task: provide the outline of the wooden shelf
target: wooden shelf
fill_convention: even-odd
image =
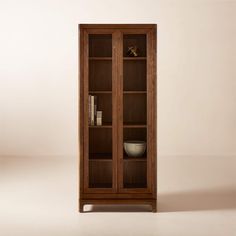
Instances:
[[[89,91],[89,94],[110,94],[113,92],[111,91]]]
[[[148,92],[146,91],[123,91],[124,94],[145,94]]]
[[[124,183],[124,188],[135,188],[133,189],[138,188],[138,189],[141,188],[146,188],[147,186],[147,184],[145,183],[131,183],[133,184]]]
[[[144,57],[123,57],[124,61],[134,61],[145,60],[148,58]],[[112,60],[112,57],[89,57],[89,60],[99,61]]]
[[[94,125],[89,125],[89,128],[112,128],[112,124],[108,123],[106,124],[105,122],[104,124],[100,126]]]
[[[90,153],[89,156],[89,160],[92,161],[112,161],[112,153]]]
[[[138,158],[124,156],[123,161],[124,161],[133,162],[131,161],[137,162],[141,162],[139,161],[143,162],[147,161],[146,157],[136,157]]]
[[[146,91],[138,91],[134,90],[132,91],[123,91],[124,94],[145,94],[148,92]],[[89,91],[89,94],[110,94],[113,92],[111,91]]]
[[[105,60],[112,60],[112,57],[89,57],[89,60],[100,60],[98,61]]]
[[[105,188],[112,188],[112,183],[90,183],[89,186],[91,188],[100,188],[98,189]]]
[[[144,57],[123,57],[123,60],[129,60],[133,61],[140,60],[145,60],[148,58]]]
[[[148,126],[145,124],[138,124],[124,123],[123,126],[123,128],[145,128]]]
[[[111,159],[89,159],[89,161],[98,162],[109,162],[113,160]]]

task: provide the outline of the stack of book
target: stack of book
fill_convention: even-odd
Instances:
[[[98,106],[97,100],[97,96],[93,95],[89,95],[89,104],[88,102],[89,106],[88,108],[89,110],[89,125],[92,126],[96,125],[98,126],[102,125],[102,111],[99,111],[97,110]]]

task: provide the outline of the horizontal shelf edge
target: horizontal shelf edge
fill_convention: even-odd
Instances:
[[[146,94],[147,92],[148,91],[144,91],[132,90],[134,91],[131,90],[129,91],[123,91],[124,94]],[[89,94],[112,94],[112,91],[89,91]]]
[[[102,161],[100,162],[107,161],[113,161],[113,159],[107,159],[103,158],[99,159],[100,158],[93,158],[95,159],[91,158],[91,160],[89,157],[89,161]]]
[[[147,159],[142,157],[143,158],[123,158],[123,161],[129,161],[127,162],[131,161],[138,162],[143,162],[147,161]]]
[[[110,94],[113,92],[111,91],[89,91],[89,95],[90,93],[93,94]]]
[[[103,125],[99,126],[95,125],[93,126],[89,126],[89,128],[112,128],[112,125]]]
[[[146,91],[138,91],[132,90],[134,91],[129,90],[131,91],[123,91],[124,94],[145,94],[148,92]]]
[[[112,57],[89,57],[89,60],[112,60]]]
[[[145,60],[148,58],[146,57],[123,57],[123,60],[131,61],[129,60],[133,61],[132,60],[134,61],[139,60]]]
[[[133,124],[123,124],[123,128],[147,128],[147,125],[143,125],[139,124],[141,125],[136,124],[132,125]]]

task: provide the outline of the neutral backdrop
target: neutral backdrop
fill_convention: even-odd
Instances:
[[[0,155],[13,156],[38,155],[36,156],[60,155],[65,156],[77,154],[78,128],[78,24],[83,23],[156,23],[158,27],[158,150],[159,156],[168,155],[189,155],[193,156],[206,155],[236,155],[236,110],[235,106],[236,96],[235,52],[236,32],[236,1],[224,0],[170,0],[135,0],[121,1],[69,0],[65,1],[47,0],[36,1],[28,0],[17,1],[11,0],[0,0],[0,26],[1,30],[0,47]]]
[[[236,208],[236,102],[236,0],[123,0],[117,1],[97,0],[0,0],[0,229],[0,234],[4,231],[6,235],[41,235],[40,230],[45,235],[113,235],[147,235],[183,235],[236,235],[236,213],[227,210]],[[136,213],[130,218],[125,214],[121,217],[115,214],[86,216],[77,213],[78,165],[78,127],[79,93],[78,82],[79,68],[78,27],[79,23],[156,23],[158,27],[157,42],[158,110],[158,175],[159,211],[167,212],[171,214],[142,215]],[[120,228],[116,230],[116,221],[120,221]],[[182,215],[179,211],[191,211]],[[130,223],[135,223],[136,227],[132,228]],[[110,231],[103,230],[106,225]]]

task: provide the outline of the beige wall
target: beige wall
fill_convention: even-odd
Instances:
[[[159,155],[190,155],[194,156],[205,155],[236,155],[236,76],[235,71],[236,61],[235,57],[236,27],[236,1],[209,1],[179,1],[153,0],[139,1],[135,0],[123,1],[70,0],[64,1],[48,0],[34,1],[30,0],[14,1],[0,0],[0,147],[0,156],[12,156],[77,155],[77,136],[78,84],[77,80],[78,72],[78,31],[77,24],[82,23],[158,23],[158,149]]]

